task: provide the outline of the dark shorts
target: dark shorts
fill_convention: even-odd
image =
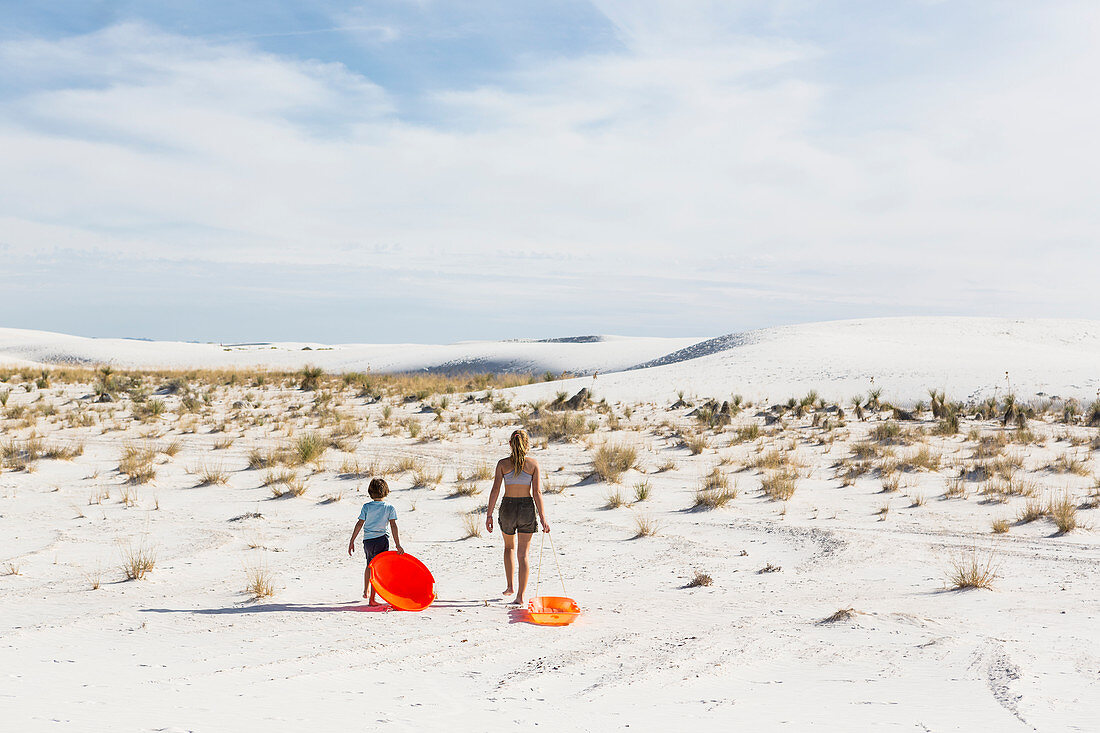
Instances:
[[[389,550],[389,544],[387,534],[380,537],[363,540],[363,547],[366,560],[368,565],[375,556]]]
[[[504,534],[513,535],[517,532],[532,534],[537,532],[536,511],[532,497],[511,497],[505,496],[502,500],[498,515],[498,525]]]

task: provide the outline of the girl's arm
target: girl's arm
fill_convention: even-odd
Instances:
[[[404,552],[400,542],[396,520],[389,520],[389,524],[394,540],[396,550],[399,554],[403,554]]]
[[[358,534],[360,530],[364,523],[364,520],[360,519],[355,525],[348,547],[348,552],[349,556],[354,554],[355,541]]]
[[[501,462],[498,462],[495,473],[494,481],[488,501],[486,520],[485,524],[487,531],[491,534],[493,530],[493,513],[500,490],[504,475],[501,466]]]
[[[532,474],[532,497],[539,515],[541,525],[544,532],[549,532],[550,528],[546,516],[541,489],[541,470],[537,462],[532,459],[534,464]]]

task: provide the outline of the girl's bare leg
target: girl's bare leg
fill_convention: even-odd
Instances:
[[[515,535],[502,534],[504,539],[504,567],[507,585],[502,595],[509,595],[513,593],[513,583],[515,559]]]
[[[515,601],[516,604],[522,604],[529,576],[529,570],[528,553],[533,534],[517,532],[518,542],[518,592]]]

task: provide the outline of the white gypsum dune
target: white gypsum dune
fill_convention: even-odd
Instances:
[[[722,399],[737,393],[751,399],[779,401],[814,390],[827,399],[840,400],[881,387],[884,398],[908,401],[926,398],[928,389],[945,390],[952,399],[976,399],[1010,391],[1024,398],[1040,395],[1092,399],[1100,388],[1100,321],[1060,319],[926,318],[913,317],[850,320],[775,327],[715,338],[653,362],[654,366],[600,376],[595,384],[588,378],[515,388],[515,394],[531,400],[552,397],[557,391],[593,387],[597,398],[632,401],[675,399],[678,392]]]

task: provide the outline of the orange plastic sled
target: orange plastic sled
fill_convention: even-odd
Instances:
[[[527,604],[528,620],[534,624],[552,626],[562,626],[570,624],[578,618],[581,612],[579,605],[571,598],[564,596],[538,596],[538,589],[541,578],[541,568],[543,555],[544,539],[548,533],[543,533],[540,542],[539,565],[536,581],[535,597]],[[564,581],[551,535],[551,547],[563,592],[566,592]]]
[[[434,577],[425,565],[415,557],[407,553],[402,554],[394,551],[386,551],[374,557],[369,565],[372,571],[371,584],[378,595],[396,609],[407,611],[421,611],[430,606],[436,597],[434,591]]]
[[[553,626],[561,626],[571,624],[580,614],[581,610],[578,604],[571,598],[555,596],[539,596],[530,601],[528,605],[528,616],[530,621],[535,624]]]

